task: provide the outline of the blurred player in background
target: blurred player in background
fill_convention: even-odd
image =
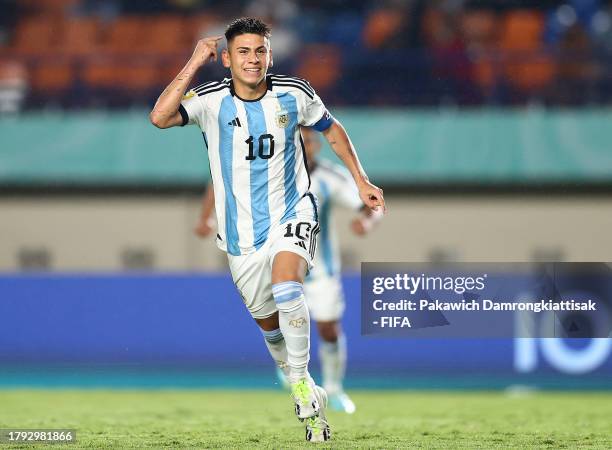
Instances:
[[[313,268],[308,275],[304,286],[307,302],[312,318],[316,322],[320,338],[319,349],[323,386],[329,395],[330,405],[333,409],[352,414],[355,410],[355,405],[344,391],[343,384],[347,359],[346,340],[340,323],[345,307],[341,278],[340,254],[336,230],[333,221],[332,208],[339,206],[360,212],[351,222],[351,228],[354,233],[361,236],[366,235],[383,216],[382,210],[373,210],[364,205],[353,180],[343,167],[318,158],[321,147],[320,137],[312,128],[302,127],[302,134],[311,176],[311,191],[317,196],[319,208],[320,235]]]
[[[351,223],[351,228],[354,233],[361,236],[367,234],[382,217],[382,210],[375,211],[364,205],[360,198],[354,182],[349,173],[340,166],[318,158],[321,147],[321,141],[318,133],[310,127],[300,127],[306,152],[311,181],[311,192],[315,194],[318,200],[320,231],[313,267],[306,278],[304,285],[304,291],[311,318],[316,322],[320,338],[319,353],[324,387],[329,397],[330,405],[333,409],[351,414],[355,411],[355,405],[344,391],[343,384],[347,359],[346,340],[340,323],[345,307],[344,296],[340,279],[341,272],[340,257],[337,235],[333,221],[332,210],[336,205],[361,212]],[[209,237],[215,229],[215,222],[212,216],[214,209],[214,192],[209,185],[203,197],[199,220],[194,232],[201,237]],[[278,376],[284,381],[282,370]]]
[[[297,415],[306,425],[306,439],[313,442],[329,440],[330,432],[324,412],[328,397],[323,389],[315,385],[308,372],[310,341],[310,319],[303,288],[304,277],[312,264],[318,230],[318,213],[314,197],[309,191],[310,181],[300,143],[299,125],[311,126],[323,133],[333,149],[348,168],[358,187],[361,200],[371,208],[385,208],[382,191],[370,183],[343,128],[330,114],[307,81],[282,75],[267,75],[267,69],[272,66],[269,26],[256,19],[243,18],[232,21],[225,33],[228,48],[221,53],[223,66],[231,70],[231,78],[205,83],[185,93],[196,72],[208,62],[217,60],[217,43],[223,36],[206,38],[199,41],[190,60],[162,93],[150,114],[151,123],[160,128],[197,124],[203,133],[208,150],[218,224],[217,245],[226,252],[234,282],[252,316],[261,328],[267,347],[289,381]]]

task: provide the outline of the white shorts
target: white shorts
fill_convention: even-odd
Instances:
[[[312,219],[312,214],[302,215],[298,214],[298,218],[286,222],[271,230],[268,238],[264,245],[254,253],[236,256],[228,254],[229,266],[233,280],[245,304],[254,319],[260,319],[267,318],[276,312],[277,308],[272,293],[272,266],[275,255],[283,250],[295,253],[303,257],[308,264],[309,271],[312,267],[314,254],[316,246],[316,238],[319,229],[318,222]]]
[[[324,276],[308,279],[304,284],[304,291],[311,318],[317,322],[336,321],[340,320],[343,314],[345,308],[345,304],[343,292],[340,280],[336,277]]]

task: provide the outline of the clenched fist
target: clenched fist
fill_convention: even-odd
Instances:
[[[383,213],[386,212],[386,207],[383,195],[383,191],[379,188],[368,181],[365,181],[359,184],[358,183],[359,194],[362,201],[366,206],[375,211],[381,209]]]
[[[201,39],[198,41],[193,53],[191,60],[199,66],[201,66],[208,62],[217,61],[218,51],[217,47],[218,45],[218,41],[224,37],[222,36],[215,36]]]

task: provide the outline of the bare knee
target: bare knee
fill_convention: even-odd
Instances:
[[[278,311],[268,317],[261,319],[255,319],[256,322],[261,329],[265,331],[273,331],[279,329]]]
[[[340,324],[336,321],[327,321],[323,322],[317,322],[317,326],[319,335],[323,341],[335,343],[338,340]]]
[[[288,281],[296,281],[302,283],[306,273],[308,265],[304,258],[295,253],[287,251],[281,251],[275,255],[272,266],[272,284]]]

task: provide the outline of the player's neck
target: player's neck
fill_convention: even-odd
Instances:
[[[267,90],[267,83],[264,77],[259,84],[254,87],[242,83],[238,80],[234,79],[233,82],[234,91],[238,97],[244,100],[256,100],[260,98],[264,95]]]

